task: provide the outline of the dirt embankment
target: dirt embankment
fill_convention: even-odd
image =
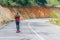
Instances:
[[[49,15],[52,10],[52,8],[48,7],[47,8],[44,8],[44,7],[13,7],[13,8],[10,8],[5,6],[0,6],[0,24],[4,24],[12,20],[14,20],[14,17],[15,17],[15,10],[18,11],[20,13],[21,19],[31,19],[31,18],[49,18],[51,16]],[[60,10],[59,8],[55,8]],[[14,9],[16,9],[14,10]]]

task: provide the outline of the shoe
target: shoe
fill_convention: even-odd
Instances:
[[[16,33],[19,33],[21,31],[17,30]]]

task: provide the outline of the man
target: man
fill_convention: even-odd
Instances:
[[[19,27],[19,25],[20,17],[18,13],[15,15],[16,27],[17,30],[16,33],[19,33],[20,32]]]

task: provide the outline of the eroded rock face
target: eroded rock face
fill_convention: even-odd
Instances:
[[[12,13],[8,7],[4,7],[0,6],[0,24],[5,24],[3,23],[9,21],[13,19],[14,13]]]
[[[49,15],[52,10],[54,10],[51,8],[50,7],[44,8],[44,7],[13,7],[13,8],[10,8],[5,6],[2,6],[0,5],[0,24],[4,24],[4,22],[10,21],[10,20],[14,20],[14,17],[15,17],[15,12],[17,11],[18,12],[20,13],[20,17],[21,17],[21,19],[30,19],[30,18],[49,18],[51,16]],[[14,10],[14,9],[16,9]],[[15,10],[17,10],[15,11]],[[58,8],[57,8],[58,9]],[[60,10],[60,9],[59,9]]]

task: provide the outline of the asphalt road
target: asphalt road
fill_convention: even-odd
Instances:
[[[30,20],[22,20],[20,26],[20,30],[21,32],[20,33],[16,33],[16,29],[15,22],[10,23],[2,29],[0,31],[0,40],[60,40],[60,27],[55,25],[50,24],[47,22],[46,21],[50,20],[48,19],[32,19]]]

